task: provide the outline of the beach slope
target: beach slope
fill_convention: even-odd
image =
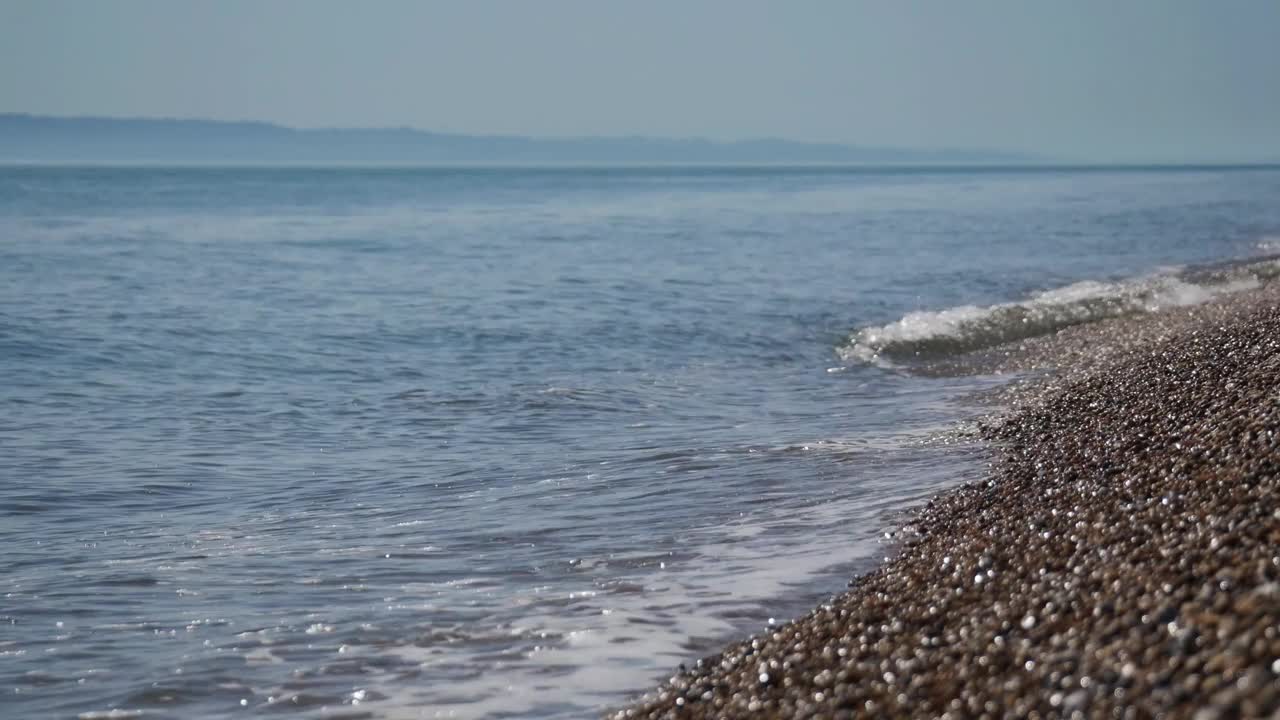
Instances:
[[[1081,326],[987,355],[1002,371],[1045,366],[1053,356],[1070,360],[1052,379],[1023,386],[1008,414],[982,428],[995,456],[989,479],[942,494],[919,512],[898,557],[851,583],[851,590],[799,619],[738,643],[679,672],[657,690],[615,714],[620,718],[699,717],[1280,717],[1280,294],[1274,285],[1195,307]]]

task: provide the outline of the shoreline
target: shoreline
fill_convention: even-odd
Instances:
[[[979,426],[995,457],[988,479],[945,491],[916,513],[911,534],[896,557],[850,583],[852,589],[805,615],[705,658],[613,716],[619,718],[776,716],[1267,717],[1280,710],[1280,286],[1275,283],[1196,305],[1081,325],[921,369],[941,373],[1029,373],[996,391],[1008,411]]]

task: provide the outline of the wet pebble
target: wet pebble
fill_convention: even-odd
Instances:
[[[996,456],[988,482],[968,484],[935,498],[912,519],[913,536],[896,558],[851,583],[851,590],[811,613],[706,659],[614,715],[619,718],[824,717],[1273,717],[1280,713],[1280,290],[1274,285],[1203,306],[1083,326],[983,354],[969,369],[1006,372],[1056,367],[1056,374],[1018,382],[999,399],[1011,409],[977,424]]]

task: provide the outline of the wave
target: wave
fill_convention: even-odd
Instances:
[[[1256,249],[1262,252],[1269,253],[1275,253],[1280,250],[1280,236],[1265,236],[1255,244]]]
[[[1050,334],[1071,326],[1112,318],[1153,312],[1164,308],[1199,304],[1219,295],[1255,288],[1280,275],[1280,255],[1166,271],[1147,276],[1112,282],[1086,281],[1035,293],[1025,300],[986,306],[967,305],[935,311],[914,311],[889,324],[857,329],[837,350],[843,362],[891,365],[896,361],[928,360],[985,349],[1010,342]]]

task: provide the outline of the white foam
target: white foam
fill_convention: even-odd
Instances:
[[[1280,236],[1264,236],[1255,244],[1255,248],[1261,251],[1274,253],[1275,252],[1280,252]]]
[[[1124,315],[1154,312],[1164,308],[1200,304],[1216,296],[1256,288],[1274,269],[1274,260],[1221,271],[1210,281],[1199,283],[1186,280],[1178,269],[1164,269],[1158,274],[1117,282],[1085,281],[1034,293],[1024,300],[987,306],[965,305],[933,311],[914,311],[891,323],[859,329],[837,350],[843,361],[891,366],[888,359],[946,355],[975,350],[1056,331],[1068,326]]]

